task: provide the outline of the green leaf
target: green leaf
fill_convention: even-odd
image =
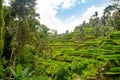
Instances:
[[[18,77],[22,77],[22,67],[19,63],[16,68],[16,73]]]
[[[112,68],[108,69],[113,72],[120,72],[120,67],[114,67]]]
[[[22,73],[24,77],[28,74],[29,67],[26,67]]]

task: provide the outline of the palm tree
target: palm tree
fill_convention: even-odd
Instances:
[[[9,33],[10,31],[11,30],[13,34],[12,33],[12,38],[11,43],[13,43],[12,46],[12,51],[8,53],[10,53],[10,59],[9,61],[11,65],[9,66],[12,67],[14,70],[16,62],[18,55],[23,54],[21,53],[25,53],[22,50],[23,46],[26,44],[30,44],[30,41],[32,41],[34,37],[34,35],[32,31],[33,27],[36,27],[36,23],[32,23],[35,22],[35,17],[38,15],[35,13],[35,7],[36,3],[34,2],[37,0],[11,0],[9,11],[10,11],[10,14],[9,14],[12,19],[9,19],[9,22],[11,22],[9,26],[8,25],[9,30],[10,28]],[[31,22],[31,20],[34,20],[34,21]],[[0,15],[1,17],[1,12]],[[4,35],[7,36],[9,35]],[[11,73],[10,76],[11,78]],[[8,40],[7,38],[6,40]],[[13,27],[10,27],[11,26]]]
[[[112,2],[117,2],[115,3],[120,2],[120,0],[109,0]]]
[[[104,9],[104,14],[107,15],[105,14],[111,15],[111,11],[115,11],[120,10],[120,8],[118,4],[114,4],[110,5]]]
[[[94,15],[91,16],[90,23],[93,28],[94,28],[94,32],[96,37],[97,38],[99,34],[98,35],[100,27],[99,23],[100,21],[98,20],[100,20],[98,16],[98,12],[96,11]]]
[[[112,0],[110,1],[114,4],[110,5],[104,9],[104,14],[106,17],[110,17],[108,16],[113,15],[112,17],[112,21],[113,25],[111,26],[113,26],[115,30],[119,30],[119,24],[120,26],[119,21],[120,23],[119,19],[120,21],[120,15],[119,17],[120,11],[120,5],[119,4],[120,0]],[[111,15],[111,13],[112,13],[112,14]]]
[[[113,16],[114,20],[113,23],[114,21],[114,26],[115,30],[120,30],[120,11],[115,11],[117,12],[114,12]]]

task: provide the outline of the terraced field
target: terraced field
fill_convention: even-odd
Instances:
[[[120,32],[116,32],[111,34],[110,35],[103,39],[100,39],[85,41],[82,43],[80,43],[72,41],[55,41],[52,43],[48,45],[51,50],[51,57],[48,59],[43,60],[42,64],[47,68],[48,74],[52,75],[52,76],[59,74],[60,76],[60,73],[57,73],[56,71],[62,68],[63,71],[63,67],[64,68],[66,72],[65,72],[64,76],[62,76],[64,72],[61,72],[61,76],[63,77],[66,76],[71,76],[69,77],[73,80],[78,79],[77,76],[79,75],[83,80],[87,75],[87,80],[93,80],[97,78],[97,77],[101,77],[102,80],[107,78],[113,77],[115,80],[115,76],[114,78],[115,75],[117,80],[120,74],[120,37],[116,35],[120,35]],[[67,74],[67,70],[69,73],[71,74]]]

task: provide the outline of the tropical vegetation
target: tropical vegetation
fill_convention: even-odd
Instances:
[[[104,9],[104,13],[102,17],[98,17],[99,12],[95,12],[91,17],[89,22],[82,21],[84,23],[77,26],[76,26],[73,32],[66,31],[66,33],[61,34],[57,34],[56,30],[49,32],[50,29],[45,25],[40,23],[39,18],[40,18],[40,14],[36,13],[36,0],[11,0],[10,2],[10,6],[6,6],[2,4],[4,0],[0,0],[0,80],[120,80],[120,4],[120,0],[111,0],[111,5],[110,5]]]

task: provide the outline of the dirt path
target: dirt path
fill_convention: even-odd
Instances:
[[[80,75],[77,75],[77,80],[81,80],[81,79]]]

